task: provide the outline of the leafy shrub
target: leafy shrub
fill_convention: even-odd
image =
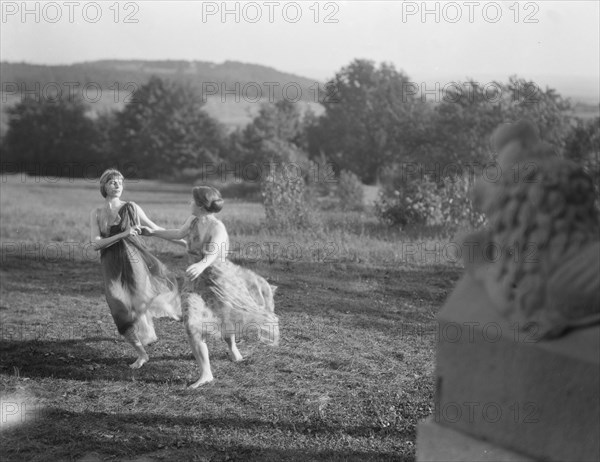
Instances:
[[[472,192],[474,184],[473,179],[466,176],[457,176],[447,178],[444,182],[443,187],[437,189],[441,199],[441,210],[444,222],[453,227],[468,225],[473,228],[477,228],[486,224],[486,220],[485,215],[474,207],[472,199]]]
[[[583,167],[586,172],[592,177],[595,189],[595,195],[596,209],[600,211],[600,116],[593,119],[587,120],[577,119],[565,141],[565,157],[575,162]]]
[[[312,228],[315,224],[304,179],[295,175],[287,169],[285,164],[271,164],[268,175],[261,180],[261,190],[266,216],[266,223],[268,228],[277,230],[304,229]]]
[[[443,225],[455,228],[467,224],[472,227],[477,227],[485,224],[485,216],[474,208],[471,200],[472,180],[466,177],[459,176],[446,178],[443,182],[437,183],[426,177],[421,181],[410,182],[400,189],[385,193],[381,193],[375,204],[375,213],[381,221],[391,226],[430,225]]]
[[[384,193],[380,193],[379,198],[375,203],[375,213],[381,221],[389,225],[393,226],[397,225],[403,227],[411,225],[424,224],[434,224],[437,212],[440,210],[440,199],[436,192],[436,184],[427,179],[421,182],[413,182],[405,185],[399,190],[397,189],[391,192]]]
[[[334,163],[329,161],[325,156],[322,155],[309,161],[306,167],[307,176],[306,177],[307,185],[313,195],[322,197],[331,196],[333,197],[335,193],[335,188],[338,182],[336,176]]]
[[[364,192],[362,183],[357,175],[349,171],[343,170],[340,173],[337,189],[337,194],[340,203],[340,207],[344,210],[360,210],[363,208]]]

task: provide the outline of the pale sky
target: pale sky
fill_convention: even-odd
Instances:
[[[600,70],[600,1],[490,1],[425,2],[429,14],[422,16],[424,3],[420,1],[354,1],[329,2],[301,1],[227,2],[225,7],[233,12],[222,18],[223,2],[184,1],[90,2],[24,2],[31,12],[23,16],[23,2],[2,1],[1,60],[48,64],[65,64],[102,59],[200,60],[219,63],[230,60],[260,64],[314,79],[325,80],[356,58],[391,62],[415,81],[440,81],[470,77],[481,80],[492,79],[505,80],[512,74],[554,86],[566,79],[575,82],[591,82],[597,95]]]

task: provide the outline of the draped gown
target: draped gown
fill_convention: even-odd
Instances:
[[[177,320],[181,319],[181,307],[176,279],[159,260],[148,251],[140,237],[131,235],[101,250],[101,264],[105,287],[105,294],[112,316],[120,334],[124,335],[132,326],[143,346],[157,340],[152,318],[167,316]],[[109,227],[108,234],[102,233],[104,238],[116,235],[131,227],[140,225],[136,207],[128,201],[119,209],[118,222]]]

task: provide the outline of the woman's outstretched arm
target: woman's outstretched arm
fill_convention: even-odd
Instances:
[[[134,202],[130,202],[135,208],[140,221],[140,224],[154,230],[160,230],[165,229],[157,225],[148,218],[144,211],[138,204]]]
[[[138,216],[140,220],[140,224],[152,232],[148,232],[142,227],[143,235],[148,235],[160,237],[162,238],[187,247],[186,241],[182,239],[185,235],[185,234],[180,237],[171,237],[167,234],[161,235],[156,234],[156,231],[166,231],[165,228],[161,227],[157,225],[149,219],[143,210],[140,206],[133,202],[132,203],[137,211]]]
[[[147,227],[142,228],[142,233],[145,235],[154,236],[169,240],[180,240],[187,236],[189,232],[190,228],[196,217],[190,216],[184,223],[181,228],[177,229],[166,229],[162,228],[158,229],[154,229]]]

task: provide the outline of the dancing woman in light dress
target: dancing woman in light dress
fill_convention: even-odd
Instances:
[[[189,387],[195,388],[213,380],[206,341],[209,336],[220,334],[228,345],[230,357],[235,362],[243,359],[236,345],[236,334],[257,334],[260,340],[276,346],[279,339],[278,317],[274,313],[273,295],[274,287],[269,285],[266,280],[252,271],[234,264],[226,259],[229,246],[228,235],[225,226],[214,214],[220,211],[223,205],[223,200],[218,190],[214,188],[201,186],[193,188],[193,199],[191,203],[191,215],[180,229],[162,230],[142,228],[143,234],[169,239],[183,239],[187,241],[190,264],[186,271],[186,278],[181,295],[183,318],[192,350],[201,371],[199,379]]]
[[[93,210],[90,215],[91,241],[93,248],[100,252],[100,258],[105,287],[105,296],[118,331],[135,349],[138,355],[136,361],[129,367],[139,368],[150,359],[143,347],[157,340],[152,318],[167,316],[176,319],[181,319],[181,310],[176,280],[161,262],[148,251],[139,236],[141,225],[153,230],[162,229],[152,222],[135,202],[125,202],[120,199],[123,189],[123,175],[118,171],[110,168],[100,177],[100,191],[105,200],[104,205]]]

